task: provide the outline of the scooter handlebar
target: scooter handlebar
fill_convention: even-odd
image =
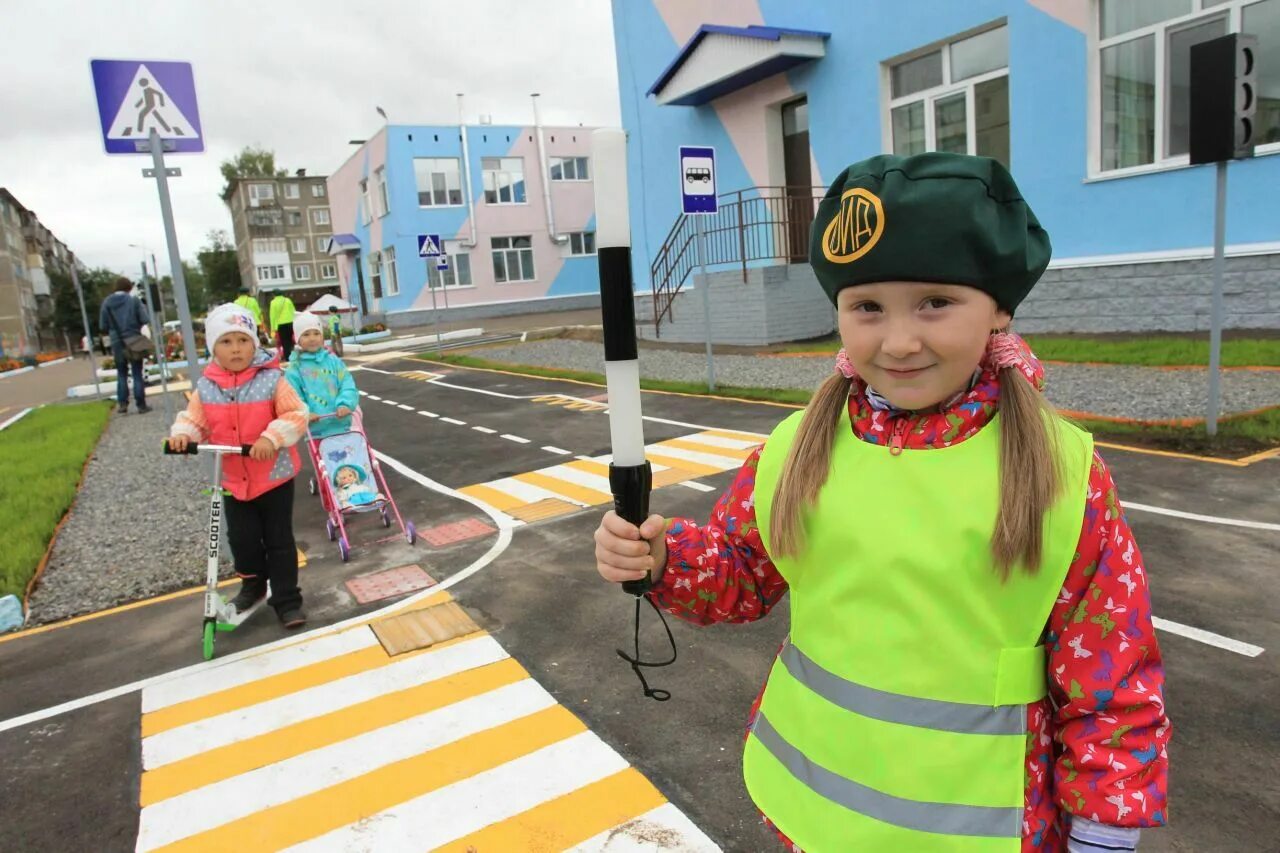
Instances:
[[[189,443],[183,451],[176,451],[171,448],[167,438],[163,443],[163,454],[168,455],[195,455],[202,452],[232,455],[249,456],[251,445],[234,446],[224,445]]]

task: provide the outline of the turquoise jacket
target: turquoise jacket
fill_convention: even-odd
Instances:
[[[313,353],[308,353],[296,347],[285,369],[285,376],[313,414],[332,414],[340,405],[355,411],[360,400],[353,377],[341,359],[323,348]],[[318,437],[350,430],[351,417],[341,418],[332,418],[311,422],[311,434]]]

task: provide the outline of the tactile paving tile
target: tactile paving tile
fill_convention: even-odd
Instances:
[[[436,547],[455,543],[496,533],[496,528],[478,518],[468,518],[461,521],[446,524],[418,531],[418,537]]]
[[[359,604],[368,603],[417,591],[435,585],[436,581],[432,578],[419,566],[415,564],[352,578],[344,583]]]
[[[391,656],[441,643],[459,636],[475,633],[479,628],[456,602],[448,602],[377,621],[370,625],[385,652]]]
[[[581,507],[576,504],[555,498],[548,498],[509,510],[507,514],[519,520],[529,523],[556,517],[578,511]]]

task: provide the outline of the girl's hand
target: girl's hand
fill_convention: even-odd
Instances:
[[[596,547],[597,570],[604,579],[611,582],[640,580],[651,574],[653,582],[657,583],[665,569],[667,553],[665,532],[666,520],[660,515],[650,515],[639,528],[623,519],[611,510],[604,517],[594,536]]]
[[[274,444],[266,437],[262,436],[251,446],[249,454],[250,458],[256,461],[270,461],[276,454],[276,449]]]
[[[345,406],[340,406],[336,409],[336,413],[338,417],[345,417],[351,414],[351,409]]]
[[[184,453],[190,442],[188,437],[184,435],[179,435],[175,436],[170,436],[167,441],[168,446],[170,451],[174,453]]]
[[[309,420],[314,423],[320,419],[320,415],[313,412],[309,414]]]

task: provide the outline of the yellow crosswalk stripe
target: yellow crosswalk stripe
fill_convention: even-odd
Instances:
[[[514,475],[513,479],[540,487],[555,494],[561,495],[588,505],[594,505],[612,502],[612,495],[607,493],[561,479],[542,472],[528,472],[521,474]]]

